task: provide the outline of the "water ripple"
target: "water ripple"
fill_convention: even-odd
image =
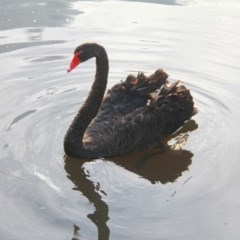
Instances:
[[[153,239],[208,239],[210,235],[214,239],[236,239],[239,235],[239,215],[235,209],[239,209],[239,119],[239,56],[238,52],[239,46],[239,14],[237,9],[219,7],[196,7],[193,3],[191,7],[117,1],[95,2],[77,2],[71,6],[76,7],[75,13],[80,13],[71,26],[58,28],[46,28],[26,22],[24,26],[34,25],[34,28],[13,29],[3,31],[0,37],[3,43],[0,47],[3,67],[1,73],[1,108],[0,119],[1,127],[0,150],[1,203],[9,203],[1,210],[4,217],[2,237],[8,239],[44,239],[44,234],[52,239],[69,239],[74,230],[74,236],[80,234],[82,238],[95,239],[98,233],[100,239],[109,239],[109,231],[113,239],[143,239],[149,236]],[[110,61],[109,87],[126,78],[127,74],[142,71],[150,73],[161,67],[169,73],[171,82],[180,79],[190,89],[199,112],[176,133],[165,140],[161,147],[129,156],[124,156],[114,159],[96,159],[90,162],[64,157],[63,148],[63,139],[66,131],[75,114],[90,90],[95,68],[95,60],[84,63],[75,71],[67,76],[66,69],[72,56],[75,46],[84,41],[96,41],[106,47]],[[52,7],[55,15],[57,10],[54,6],[54,1],[45,4]],[[185,2],[190,5],[190,1],[170,1],[174,3]],[[7,6],[12,11],[12,4],[5,1]],[[52,18],[48,26],[56,26]],[[64,2],[57,7],[65,6]],[[28,16],[26,20],[33,19]]]
[[[7,126],[6,131],[7,131],[11,130],[12,126],[21,120],[32,114],[36,112],[38,110],[31,110],[27,111],[19,115],[13,119],[11,123]]]

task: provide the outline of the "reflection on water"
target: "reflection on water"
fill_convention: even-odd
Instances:
[[[239,121],[240,117],[239,51],[240,47],[239,8],[239,0],[177,0],[101,1],[31,0],[0,0],[0,55],[1,63],[0,80],[1,84],[0,119],[0,204],[0,239],[13,240],[73,239],[90,240],[98,239],[176,240],[237,240],[240,235],[239,221],[240,175]],[[65,72],[75,46],[86,41],[95,41],[106,47],[110,61],[109,87],[124,79],[127,74],[142,71],[149,73],[160,67],[166,70],[170,76],[170,81],[182,79],[191,91],[200,112],[194,116],[195,121],[190,121],[175,135],[158,148],[135,154],[112,159],[99,159],[89,162],[67,158],[63,164],[62,140],[71,120],[78,107],[88,94],[95,69],[93,62],[86,63],[69,77]]]
[[[135,2],[139,2],[154,3],[159,4],[174,5],[182,5],[186,3],[186,1],[176,0],[124,0],[122,1]]]
[[[192,161],[191,159],[193,155],[190,151],[182,149],[187,140],[188,133],[195,130],[198,126],[194,120],[190,120],[181,129],[171,136],[158,148],[154,148],[147,151],[137,153],[124,156],[107,159],[104,161],[110,161],[121,167],[139,175],[139,176],[149,180],[152,184],[159,182],[163,184],[170,182],[174,182],[182,173],[187,170]],[[110,230],[106,223],[109,219],[109,207],[103,200],[99,192],[107,196],[107,193],[101,188],[100,183],[96,184],[90,180],[91,176],[85,172],[84,164],[90,160],[76,159],[66,156],[64,157],[65,163],[65,169],[67,173],[67,177],[72,181],[75,187],[73,189],[81,192],[95,207],[95,212],[92,214],[88,214],[88,218],[97,226],[98,234],[98,240],[109,240]],[[177,137],[178,136],[182,136],[172,146],[168,146],[167,142]],[[74,227],[75,231],[75,236],[80,231]]]
[[[185,124],[183,128],[170,137],[166,139],[164,143],[157,148],[154,148],[145,152],[141,152],[121,157],[117,157],[110,160],[117,164],[122,166],[126,169],[133,172],[146,179],[153,183],[161,182],[163,184],[170,182],[174,182],[178,177],[182,175],[182,172],[186,171],[191,163],[191,159],[194,155],[189,151],[182,149],[182,146],[187,142],[188,132],[195,130],[198,126],[194,120],[190,120]],[[176,143],[171,146],[167,146],[167,142],[176,137],[179,137],[176,142]]]
[[[80,228],[78,226],[74,225],[73,228],[74,226],[73,234],[73,238],[70,240],[80,240]]]
[[[22,0],[21,3],[17,0],[10,0],[12,1],[5,0],[1,0],[1,4],[0,7],[1,11],[0,18],[0,29],[2,30],[7,29],[29,27],[40,27],[38,26],[44,27],[48,26],[53,27],[61,25],[67,24],[73,19],[75,15],[81,12],[74,10],[68,8],[69,4],[67,1],[61,0],[57,0],[49,1],[45,0],[41,1],[36,1]]]
[[[29,42],[27,43],[18,43],[4,44],[0,46],[0,54],[3,53],[5,53],[15,51],[20,49],[24,49],[28,47],[31,47],[45,45],[51,45],[55,44],[64,43],[64,41],[56,40],[58,41],[42,41],[38,42],[38,41],[30,43]]]
[[[85,161],[78,159],[72,159],[66,156],[65,161],[65,169],[68,174],[67,177],[73,182],[75,187],[72,189],[80,191],[95,207],[95,212],[92,214],[88,214],[88,218],[97,226],[98,232],[98,239],[101,240],[108,240],[109,238],[110,231],[107,225],[107,222],[109,218],[108,215],[108,205],[103,201],[101,196],[98,192],[96,187],[93,182],[89,179],[90,175],[86,174],[83,165]]]

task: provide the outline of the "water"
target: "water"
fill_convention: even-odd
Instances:
[[[51,239],[102,239],[131,239],[146,240],[173,239],[184,240],[197,239],[201,240],[238,239],[240,235],[239,222],[240,193],[239,186],[239,154],[239,122],[240,118],[239,103],[240,84],[238,79],[240,74],[239,66],[240,30],[239,12],[240,8],[238,1],[199,1],[105,1],[101,2],[61,1],[10,1],[0,0],[0,52],[1,66],[0,77],[1,83],[0,122],[1,132],[0,185],[1,189],[0,200],[0,235],[2,240]],[[89,163],[64,157],[62,144],[64,135],[76,111],[87,95],[94,75],[94,60],[81,65],[78,69],[67,75],[66,71],[74,49],[79,44],[86,41],[95,41],[105,46],[110,60],[109,87],[130,73],[135,73],[140,70],[149,73],[162,66],[169,74],[171,80],[181,79],[191,90],[199,112],[181,131],[167,139],[164,148],[110,160],[97,159]]]

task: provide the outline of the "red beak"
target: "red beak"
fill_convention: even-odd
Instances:
[[[68,73],[74,69],[79,63],[80,65],[79,54],[80,53],[75,53],[73,58],[70,64],[68,69],[67,70]]]

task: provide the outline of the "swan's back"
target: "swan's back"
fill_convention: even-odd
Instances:
[[[115,156],[137,151],[151,146],[155,146],[159,144],[163,137],[171,134],[184,124],[184,122],[190,119],[192,115],[196,112],[191,94],[185,87],[177,82],[168,87],[167,84],[167,75],[164,71],[159,69],[155,73],[148,77],[141,73],[136,77],[129,75],[126,80],[112,87],[103,100],[101,106],[97,115],[92,122],[84,135],[84,142],[85,148],[92,152],[96,152],[98,156]]]

